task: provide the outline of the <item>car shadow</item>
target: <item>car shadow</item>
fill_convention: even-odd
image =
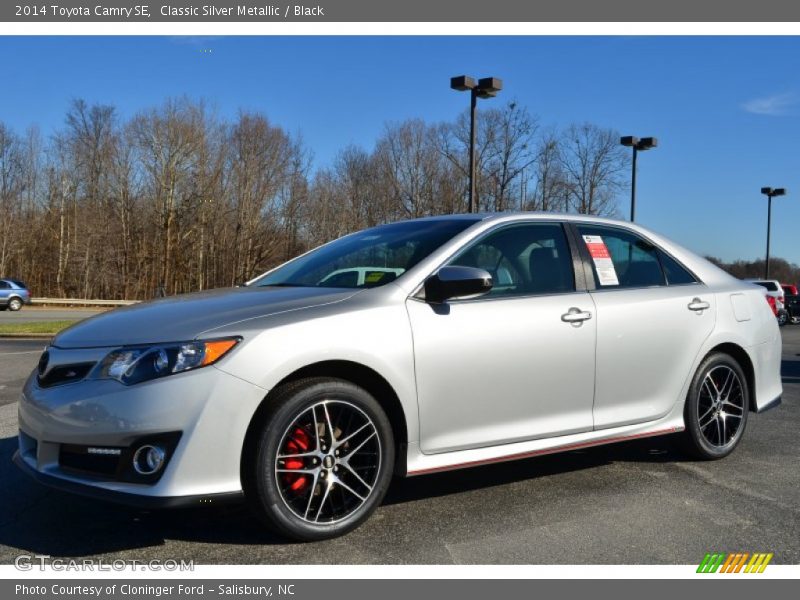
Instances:
[[[263,527],[244,504],[206,508],[146,511],[68,494],[42,486],[32,481],[11,462],[17,443],[17,438],[0,439],[0,545],[25,552],[61,557],[79,557],[162,546],[169,540],[203,543],[243,545],[268,545],[287,544],[286,540],[271,533]],[[682,460],[671,435],[469,469],[469,477],[461,470],[404,479],[395,478],[384,501],[386,506],[468,492],[476,489],[507,485],[519,481],[564,474],[618,461],[650,463],[660,463]]]

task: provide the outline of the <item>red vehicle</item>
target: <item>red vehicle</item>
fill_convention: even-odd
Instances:
[[[766,295],[765,297],[773,312],[773,314],[777,317],[778,313],[778,309],[776,303],[776,301],[774,297],[769,295]]]
[[[790,322],[796,324],[800,323],[800,294],[798,294],[798,285],[781,283],[781,287],[785,295],[785,308],[788,313]]]

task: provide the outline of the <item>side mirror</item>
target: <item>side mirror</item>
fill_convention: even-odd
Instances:
[[[459,266],[444,266],[438,272],[428,278],[424,283],[425,301],[431,303],[442,303],[449,299],[480,295],[492,290],[493,282],[491,275],[485,270],[473,267]]]

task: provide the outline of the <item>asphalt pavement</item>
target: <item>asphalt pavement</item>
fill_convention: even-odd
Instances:
[[[800,563],[800,448],[800,326],[784,327],[783,377],[785,392],[782,406],[758,416],[751,413],[743,441],[732,456],[717,462],[687,460],[676,448],[672,437],[656,438],[502,464],[395,481],[383,505],[361,528],[343,538],[317,543],[291,544],[265,531],[243,506],[147,512],[77,497],[44,488],[28,480],[10,461],[16,446],[16,399],[23,381],[37,361],[42,341],[0,340],[0,563],[10,563],[18,554],[34,552],[59,557],[87,557],[194,560],[198,564],[334,564],[338,563],[481,564],[697,564],[708,551],[774,552],[773,563]]]

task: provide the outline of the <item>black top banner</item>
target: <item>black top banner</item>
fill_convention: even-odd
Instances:
[[[541,0],[321,0],[302,4],[245,0],[232,1],[220,0],[206,3],[177,0],[168,3],[124,0],[46,0],[34,2],[14,2],[0,4],[0,22],[285,22],[294,21],[317,22],[789,22],[800,21],[800,3],[780,0],[674,0],[667,2],[659,0]]]

